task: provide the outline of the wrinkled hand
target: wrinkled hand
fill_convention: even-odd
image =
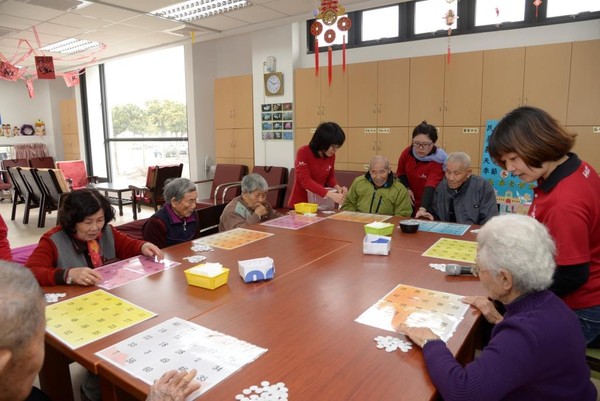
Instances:
[[[254,211],[254,213],[258,215],[261,219],[265,217],[266,216],[268,212],[266,207],[262,204],[260,204]]]
[[[80,267],[78,268],[73,268],[69,269],[68,274],[71,278],[74,284],[85,286],[91,286],[96,284],[102,282],[103,278],[99,273],[88,267]]]
[[[155,256],[160,260],[164,259],[164,252],[155,245],[149,242],[147,242],[142,245],[141,252],[143,255],[148,256],[150,257]]]
[[[329,191],[326,196],[327,197],[331,199],[337,204],[343,204],[343,203],[345,199],[345,194],[344,194],[337,192]]]
[[[401,324],[395,328],[396,331],[409,337],[414,343],[420,347],[428,340],[436,340],[440,339],[439,336],[432,332],[431,329],[424,327],[412,327]]]
[[[481,296],[467,296],[462,298],[462,302],[473,306],[480,310],[485,319],[489,322],[493,324],[497,324],[503,320],[503,316],[499,313],[492,302],[488,298]]]
[[[336,185],[335,188],[336,189],[338,193],[340,193],[345,196],[346,196],[348,192],[348,188],[344,186],[342,186]]]
[[[413,191],[410,189],[408,189],[408,193],[411,203],[412,206],[416,205],[415,204],[415,197]]]
[[[416,218],[423,218],[428,219],[432,221],[434,220],[433,215],[425,210],[420,209],[416,212],[415,217]]]
[[[185,401],[186,397],[195,391],[200,388],[200,384],[193,380],[197,372],[194,369],[189,372],[183,371],[182,372],[172,371],[167,372],[152,385],[146,401]]]

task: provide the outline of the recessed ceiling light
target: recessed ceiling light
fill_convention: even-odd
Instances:
[[[183,22],[192,22],[196,20],[209,17],[252,5],[249,0],[190,0],[153,11],[150,14]]]
[[[65,40],[48,45],[39,49],[41,51],[45,51],[57,53],[68,54],[72,54],[95,48],[102,46],[102,44],[98,42],[84,40],[71,38]]]

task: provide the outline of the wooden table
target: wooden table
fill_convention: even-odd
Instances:
[[[393,333],[357,323],[355,319],[399,283],[465,295],[485,294],[483,288],[476,277],[451,277],[428,267],[428,263],[443,261],[421,257],[421,253],[443,236],[431,233],[404,234],[395,229],[392,238],[392,249],[389,256],[362,255],[363,224],[329,219],[295,231],[257,225],[256,230],[274,232],[273,236],[230,251],[217,250],[205,254],[212,260],[232,268],[228,284],[213,291],[187,286],[182,272],[189,263],[109,291],[156,313],[158,317],[76,350],[65,349],[63,345],[47,335],[47,348],[52,348],[51,352],[79,362],[102,378],[103,400],[145,399],[149,386],[95,356],[96,352],[172,317],[177,316],[268,349],[265,354],[202,396],[202,400],[231,400],[245,388],[265,380],[286,383],[292,400],[431,400],[438,396],[428,377],[420,350],[388,353],[375,347],[374,337]],[[479,313],[470,309],[448,344],[453,353],[464,362],[472,360]],[[275,280],[245,285],[237,274],[237,260],[262,256],[273,256],[276,267]],[[190,253],[188,243],[165,249],[168,259],[179,260]],[[471,233],[457,239],[474,240]]]
[[[118,205],[119,211],[119,215],[123,217],[123,205],[131,204],[132,201],[127,199],[123,201],[122,193],[130,191],[129,186],[124,184],[106,182],[102,183],[95,184],[95,188],[100,191],[104,191],[105,196],[114,204]],[[107,193],[115,193],[117,197],[109,197]]]

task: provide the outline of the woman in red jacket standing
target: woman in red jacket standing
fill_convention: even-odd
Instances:
[[[342,187],[337,184],[335,176],[335,153],[343,144],[345,140],[345,133],[339,125],[333,122],[324,122],[318,126],[309,144],[298,148],[295,163],[295,169],[296,175],[292,193],[289,200],[289,207],[293,208],[296,203],[307,202],[307,190],[325,198],[329,198],[338,204],[342,204],[348,191],[347,187]],[[335,188],[336,192],[330,191],[325,187]]]
[[[443,167],[447,158],[446,152],[442,149],[435,146],[438,136],[436,127],[424,121],[415,127],[412,134],[412,144],[403,151],[399,159],[396,175],[408,190],[413,206],[413,214],[419,218],[421,214],[426,213],[431,203],[436,186],[440,183],[444,176],[444,172]]]

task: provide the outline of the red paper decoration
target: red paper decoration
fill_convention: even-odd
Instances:
[[[323,24],[330,27],[337,23],[337,28],[344,33],[352,27],[351,19],[344,15],[345,11],[344,7],[340,6],[338,0],[321,0],[319,10],[315,10],[315,15],[316,19],[310,27],[311,34],[315,37],[315,71],[317,76],[319,71],[319,49],[317,37],[321,34],[324,28]],[[326,43],[331,44],[336,40],[336,33],[334,29],[325,29],[324,39]],[[330,85],[332,80],[332,47],[328,45],[328,80]],[[346,40],[344,34],[342,46],[342,58],[343,70],[345,73],[346,67]]]
[[[533,2],[533,6],[534,4],[536,8],[536,13],[535,15],[537,19],[538,16],[538,10],[539,6],[543,3],[542,2],[541,0],[534,0]]]

